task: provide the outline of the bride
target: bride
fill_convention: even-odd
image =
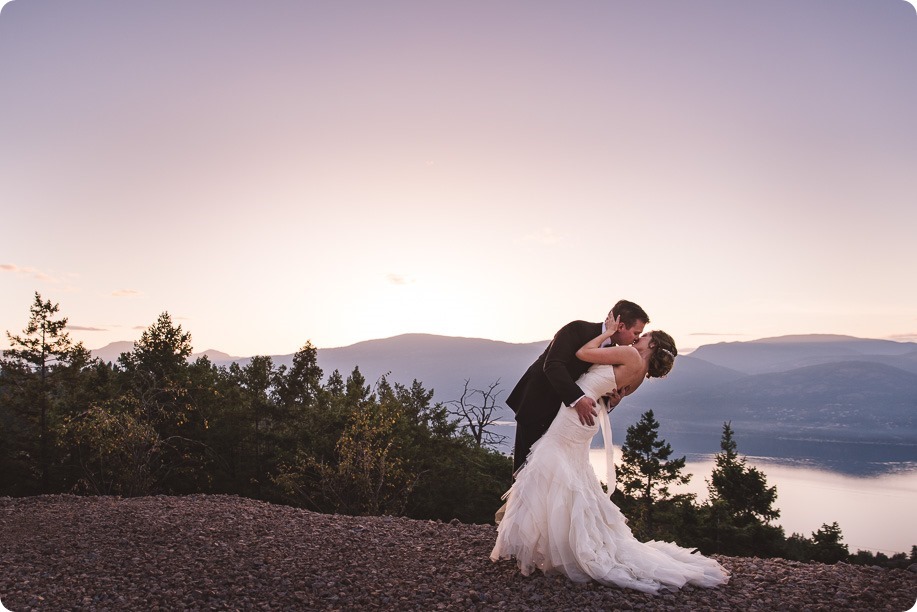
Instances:
[[[534,444],[513,485],[506,495],[505,513],[499,523],[497,540],[490,557],[494,561],[515,557],[521,572],[528,576],[536,567],[547,574],[562,573],[578,583],[594,580],[604,584],[630,588],[650,593],[677,589],[687,584],[712,588],[728,581],[728,574],[718,562],[672,543],[655,541],[638,542],[626,524],[626,519],[602,488],[589,461],[589,445],[600,425],[583,425],[572,408],[562,405],[546,434]],[[647,378],[664,376],[671,370],[677,351],[671,336],[659,330],[644,334],[631,346],[599,347],[614,332],[612,328],[577,350],[576,358],[595,364],[576,381],[585,394],[596,400],[608,395],[629,395]],[[611,453],[610,429],[605,411],[601,411],[607,454]],[[613,465],[609,459],[609,486],[613,489]]]

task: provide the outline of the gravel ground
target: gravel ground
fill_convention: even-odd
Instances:
[[[26,498],[0,498],[0,602],[14,612],[33,609],[145,610],[210,609],[560,610],[911,610],[917,600],[917,573],[841,564],[831,566],[749,558],[716,557],[733,574],[728,586],[710,590],[691,588],[656,596],[594,584],[575,584],[560,576],[521,576],[512,561],[492,562],[488,558],[496,536],[495,527],[383,517],[355,517],[322,514],[230,496],[147,497],[130,499],[58,495]]]

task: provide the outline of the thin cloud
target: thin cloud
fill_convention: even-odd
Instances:
[[[67,329],[75,331],[109,331],[108,329],[102,328],[74,325],[67,325]]]
[[[521,241],[525,243],[531,243],[550,246],[558,244],[564,240],[564,236],[557,234],[553,228],[549,227],[545,227],[535,232],[527,234],[521,237]]]
[[[404,285],[411,284],[415,282],[414,280],[403,275],[398,274],[394,273],[390,273],[386,277],[389,283],[396,285]]]
[[[30,276],[38,280],[48,282],[58,282],[53,276],[35,268],[18,266],[13,264],[0,264],[0,270],[21,275]]]
[[[135,290],[129,289],[120,289],[111,293],[111,296],[116,297],[137,297],[141,295],[141,292]]]
[[[898,341],[904,341],[908,342],[917,341],[917,333],[903,333],[901,334],[896,334],[888,336],[888,339]]]

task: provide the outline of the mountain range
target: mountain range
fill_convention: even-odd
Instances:
[[[625,428],[636,422],[645,410],[652,409],[660,424],[660,435],[672,444],[677,453],[717,453],[723,422],[730,421],[741,452],[754,455],[791,456],[804,459],[809,448],[842,458],[851,453],[875,455],[879,461],[917,462],[917,343],[869,339],[832,335],[807,335],[705,345],[677,359],[675,368],[667,378],[647,380],[638,392],[624,400],[612,414],[617,443],[623,442]],[[509,438],[502,450],[508,450],[514,433],[513,414],[502,402],[522,373],[547,346],[548,341],[518,344],[483,339],[407,334],[337,348],[317,349],[318,363],[326,375],[336,369],[345,377],[357,366],[371,385],[385,374],[389,381],[409,384],[415,379],[434,392],[434,401],[447,402],[460,398],[466,379],[470,388],[486,389],[497,382],[499,421],[493,429]],[[251,358],[235,357],[211,349],[191,357],[207,356],[215,365],[246,364]],[[110,362],[134,344],[120,341],[92,353]],[[292,364],[292,355],[272,355],[275,366]]]

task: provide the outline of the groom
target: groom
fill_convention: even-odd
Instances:
[[[573,407],[577,412],[582,423],[592,426],[597,415],[595,401],[585,395],[574,381],[592,365],[575,357],[576,351],[586,343],[602,333],[619,318],[616,331],[609,339],[611,344],[622,345],[632,344],[642,333],[650,318],[641,307],[631,301],[621,300],[612,309],[603,323],[576,321],[569,323],[558,331],[545,351],[526,371],[506,400],[506,404],[515,411],[517,424],[514,453],[514,473],[522,466],[532,445],[545,433],[559,410],[561,403]],[[621,397],[611,398],[612,405],[616,405]]]

